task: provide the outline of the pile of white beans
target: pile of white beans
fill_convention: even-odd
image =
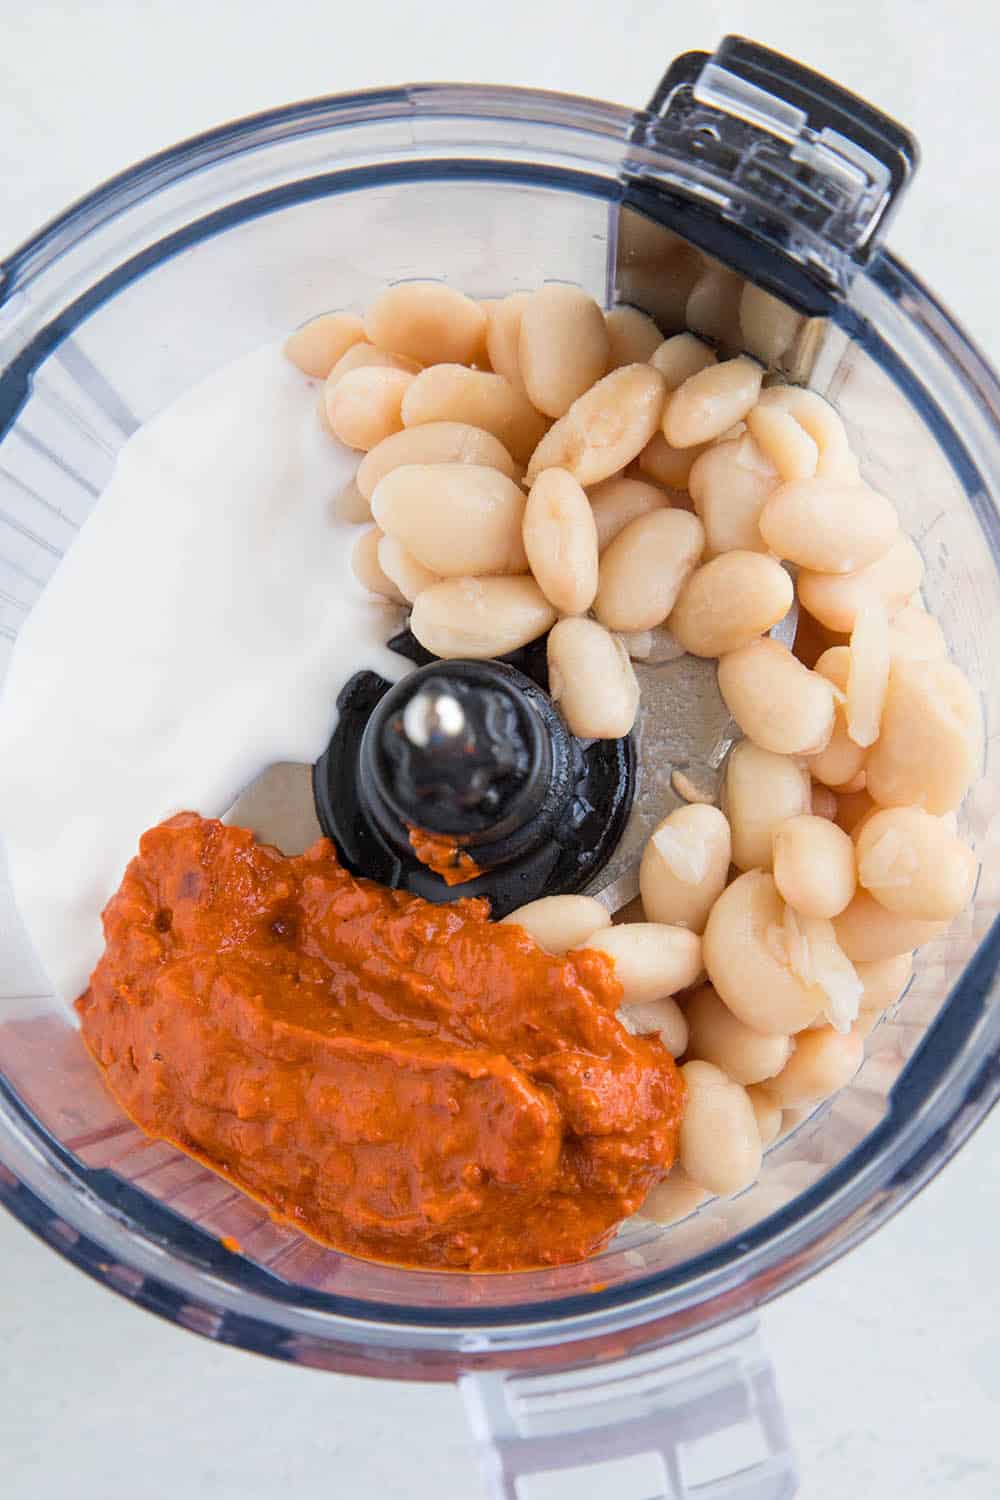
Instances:
[[[366,526],[354,548],[355,573],[371,592],[410,607],[412,634],[438,658],[502,656],[546,633],[551,692],[572,732],[584,738],[621,737],[632,729],[641,700],[632,658],[683,651],[717,659],[720,691],[743,736],[728,758],[721,808],[694,802],[671,813],[651,835],[641,860],[641,898],[615,923],[600,902],[584,896],[547,896],[509,915],[553,955],[584,946],[607,953],[624,991],[620,1019],[634,1033],[658,1032],[680,1066],[688,1090],[676,1165],[642,1210],[663,1224],[685,1216],[710,1196],[738,1194],[758,1177],[763,1151],[806,1110],[848,1083],[862,1062],[864,1038],[909,983],[913,950],[939,932],[970,901],[979,866],[954,829],[954,814],[980,767],[982,728],[977,698],[918,599],[924,566],[889,500],[864,483],[837,412],[813,391],[776,383],[747,355],[723,360],[690,332],[666,338],[646,314],[625,306],[605,313],[585,291],[563,283],[480,303],[438,282],[407,282],[383,291],[363,318],[332,312],[302,327],[286,343],[288,357],[322,385],[321,416],[337,439],[366,454],[339,505],[342,517]],[[757,348],[769,308],[779,332],[789,311],[746,286],[747,344]],[[798,594],[800,624],[794,652],[766,636]]]

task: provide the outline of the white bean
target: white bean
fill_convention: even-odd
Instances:
[[[591,486],[623,469],[642,452],[659,425],[666,385],[661,374],[646,364],[632,364],[611,372],[576,400],[539,443],[531,457],[526,476],[530,484],[545,467],[567,468],[584,487]]]
[[[898,1000],[909,982],[913,969],[913,954],[905,953],[878,961],[855,964],[856,972],[863,985],[863,992],[860,1003],[860,1012],[873,1011],[881,1014]]]
[[[687,488],[693,468],[698,459],[711,447],[707,444],[701,444],[685,449],[671,447],[661,432],[656,432],[638,455],[639,470],[658,484],[668,488],[682,490]]]
[[[413,374],[419,373],[421,367],[416,361],[379,349],[366,342],[359,342],[350,346],[333,366],[324,382],[324,396],[327,400],[340,380],[357,369],[372,368],[393,369]]]
[[[621,1004],[627,1007],[670,996],[692,984],[702,969],[702,944],[699,936],[683,928],[650,922],[618,924],[598,932],[578,946],[606,953],[613,960],[615,975],[623,989]]]
[[[814,477],[817,468],[819,453],[816,443],[790,413],[778,407],[757,405],[746,417],[747,429],[762,452],[774,467],[783,481],[795,481]]]
[[[309,321],[290,335],[284,345],[284,353],[289,360],[310,377],[325,380],[337,362],[351,346],[365,339],[363,320],[349,312],[325,313]]]
[[[733,747],[726,768],[725,805],[731,828],[733,863],[741,870],[770,869],[773,861],[773,832],[787,819],[809,812],[811,804],[810,776],[800,761],[762,749],[747,739]]]
[[[908,604],[891,618],[889,633],[890,653],[893,659],[904,658],[923,660],[943,660],[949,655],[947,645],[939,623],[919,605]]]
[[[890,662],[889,622],[884,608],[880,602],[866,604],[858,613],[850,642],[850,664],[847,683],[846,718],[848,733],[854,743],[864,748],[870,747],[877,739],[889,678]]]
[[[734,1195],[750,1185],[760,1173],[762,1148],[754,1110],[745,1090],[714,1065],[703,1061],[691,1061],[681,1069],[687,1088],[686,1105],[680,1128],[678,1157],[680,1164],[689,1177],[710,1192],[723,1196]]]
[[[685,307],[685,321],[688,327],[703,335],[729,347],[741,347],[739,310],[744,284],[742,277],[720,264],[709,261],[690,290]]]
[[[792,346],[804,319],[798,312],[759,286],[748,282],[743,285],[739,307],[739,321],[744,344],[748,351],[769,365],[780,359]]]
[[[523,543],[531,571],[545,594],[562,614],[571,615],[583,614],[593,603],[598,584],[598,542],[597,527],[587,494],[571,475],[559,468],[542,471],[531,488],[523,518]]]
[[[696,566],[704,546],[704,530],[700,521],[688,512],[672,509],[655,510],[630,522],[601,555],[598,586],[593,609],[599,621],[611,629],[633,632],[652,628],[662,623],[671,611],[683,585]]]
[[[350,524],[361,524],[372,520],[369,502],[360,492],[355,482],[350,480],[337,496],[334,502],[334,511],[338,520]]]
[[[519,463],[526,463],[545,431],[545,420],[522,393],[500,374],[469,369],[459,364],[439,364],[422,371],[409,388],[402,406],[403,422],[407,428],[444,421],[459,422],[483,429],[495,436]]]
[[[686,1003],[685,1011],[688,1027],[688,1057],[714,1063],[735,1082],[745,1085],[759,1083],[778,1074],[789,1058],[792,1045],[789,1035],[767,1036],[751,1028],[736,1018],[710,985],[705,985],[695,992]]]
[[[507,379],[515,388],[523,392],[524,387],[520,372],[519,353],[520,326],[523,309],[531,294],[527,292],[517,292],[492,303],[487,312],[486,348],[493,371]]]
[[[671,499],[664,491],[655,485],[638,480],[617,476],[601,482],[588,492],[597,530],[598,546],[600,553],[633,520],[654,510],[669,508]]]
[[[814,391],[790,385],[778,384],[762,392],[759,404],[765,406],[773,406],[789,412],[813,440],[818,450],[817,474],[858,482],[858,464],[852,453],[843,422],[832,406]]]
[[[583,945],[592,934],[611,925],[611,915],[597,899],[580,895],[558,895],[539,898],[515,910],[502,919],[501,924],[517,925],[525,930],[539,946],[554,955],[561,955],[573,948]]]
[[[854,895],[857,879],[853,844],[848,835],[834,823],[815,815],[803,814],[789,819],[778,825],[773,834],[773,869],[775,882],[783,899],[797,911],[808,917],[831,918],[845,909]]]
[[[372,515],[386,534],[395,537],[425,567],[443,577],[522,573],[528,567],[521,533],[526,501],[523,491],[500,471],[473,465],[438,464],[405,466],[393,470],[377,484],[371,500]]]
[[[380,480],[398,467],[420,464],[461,464],[481,466],[497,470],[512,479],[517,479],[520,471],[509,453],[493,434],[465,423],[442,421],[405,429],[390,436],[369,451],[359,465],[355,481],[360,494],[369,500]]]
[[[862,1039],[852,1031],[844,1034],[828,1026],[804,1032],[796,1038],[794,1051],[782,1071],[765,1085],[765,1090],[770,1097],[784,1108],[818,1103],[848,1084],[862,1064],[864,1052]]]
[[[702,933],[712,906],[725,887],[731,856],[731,838],[728,820],[716,807],[698,803],[678,808],[667,816],[656,828],[646,844],[640,865],[639,880],[644,912],[651,921],[686,927],[697,933]]]
[[[403,604],[407,602],[395,583],[382,571],[378,555],[379,544],[383,535],[378,527],[373,526],[361,533],[354,545],[351,556],[352,569],[357,579],[368,591],[396,604]]]
[[[413,635],[429,652],[443,659],[469,658],[486,659],[504,655],[542,636],[555,622],[556,612],[532,578],[524,577],[449,578],[423,591],[414,603],[409,625]]]
[[[823,1002],[817,987],[805,984],[792,968],[779,938],[783,935],[785,908],[772,876],[756,869],[738,877],[719,897],[709,916],[703,939],[703,961],[717,994],[739,1020],[752,1029],[773,1036],[797,1032],[810,1023]]]
[[[355,369],[339,380],[326,398],[326,414],[330,429],[339,440],[349,447],[367,451],[402,429],[401,405],[407,390],[415,377],[410,373],[392,369],[375,367]]]
[[[969,903],[979,867],[971,850],[939,819],[917,807],[880,810],[866,820],[856,839],[859,882],[882,906],[901,915],[926,920],[951,920]]]
[[[435,281],[409,281],[390,286],[379,294],[367,310],[364,321],[368,339],[377,347],[414,359],[425,365],[444,363],[464,364],[472,361],[484,337],[486,317],[482,308],[473,300],[455,289]]]
[[[675,1164],[666,1178],[651,1188],[639,1212],[643,1218],[662,1225],[670,1225],[686,1218],[713,1195],[691,1179],[679,1165]]]
[[[782,754],[812,754],[822,749],[830,740],[834,723],[834,693],[828,680],[804,667],[786,647],[766,637],[721,657],[718,670],[719,684],[723,699],[742,731],[760,747]]]
[[[662,342],[662,333],[649,315],[634,307],[623,305],[609,310],[605,316],[609,342],[608,370],[612,370],[633,363],[651,362],[651,358]]]
[[[542,287],[528,298],[521,310],[519,342],[519,361],[522,380],[532,405],[554,419],[563,416],[574,402],[607,372],[610,342],[603,312],[594,299],[580,287],[561,283],[552,283]]]
[[[794,589],[789,573],[775,560],[754,552],[735,550],[720,555],[697,569],[682,587],[667,623],[673,635],[688,652],[703,657],[717,657],[748,644],[783,619],[793,603]]]
[[[807,758],[811,776],[830,787],[842,787],[850,784],[863,768],[865,761],[865,750],[848,733],[846,693],[850,668],[850,650],[846,647],[833,647],[824,651],[817,661],[814,670],[833,684],[845,698],[835,705],[834,727],[829,741],[822,751]]]
[[[708,446],[692,465],[688,479],[689,492],[706,529],[706,553],[710,557],[733,550],[765,553],[769,550],[760,533],[759,518],[764,504],[779,482],[778,473],[748,433],[740,438]]]
[[[659,369],[665,378],[668,392],[673,392],[692,376],[717,364],[717,358],[711,347],[690,333],[684,332],[670,337],[659,343],[649,360],[653,367]]]
[[[910,953],[942,932],[946,924],[939,921],[924,921],[890,912],[863,889],[859,889],[846,909],[832,921],[839,947],[853,963],[871,963]]]
[[[384,575],[395,585],[406,601],[413,603],[420,592],[440,581],[438,575],[425,567],[394,537],[386,535],[379,540],[377,552],[378,561]]]
[[[900,535],[887,552],[870,566],[848,574],[836,574],[800,569],[797,581],[799,602],[815,619],[830,630],[847,633],[853,629],[859,610],[868,603],[881,603],[891,620],[922,583],[924,564],[911,538]]]
[[[623,1005],[618,1012],[618,1017],[627,1030],[634,1035],[658,1035],[666,1048],[674,1058],[684,1055],[688,1042],[688,1023],[676,1000],[669,996],[659,999],[627,1006]]]
[[[662,430],[668,443],[675,448],[686,448],[715,439],[747,415],[758,399],[763,371],[756,362],[741,356],[705,369],[689,377],[669,396],[663,413]]]
[[[747,1093],[753,1108],[762,1144],[765,1149],[776,1140],[781,1130],[782,1122],[782,1107],[771,1099],[761,1085],[752,1085],[747,1088]]]
[[[930,813],[943,814],[958,806],[973,780],[981,758],[982,723],[979,704],[969,682],[959,668],[947,661],[896,660],[891,667],[878,740],[868,753],[866,765],[867,788],[874,800],[884,806],[922,806]]]
[[[551,695],[572,733],[581,738],[619,738],[629,733],[635,721],[639,703],[639,685],[627,653],[620,640],[595,621],[580,617],[561,619],[551,631],[546,645]]]
[[[816,477],[782,484],[772,493],[761,511],[759,526],[763,538],[777,555],[808,570],[837,574],[849,574],[872,564],[887,553],[898,536],[898,519],[892,502],[874,490],[836,480]]]

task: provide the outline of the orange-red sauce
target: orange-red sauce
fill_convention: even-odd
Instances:
[[[678,1069],[658,1039],[629,1036],[613,1014],[622,994],[605,954],[584,951],[553,958],[517,926],[491,924],[483,900],[438,905],[349,876],[325,839],[296,859],[256,842],[250,832],[185,813],[147,832],[104,916],[106,950],[78,1004],[84,1039],[121,1106],[150,1134],[170,1140],[259,1199],[277,1216],[327,1244],[379,1260],[434,1267],[502,1270],[574,1261],[597,1249],[673,1161],[683,1093]]]
[[[442,835],[436,835],[417,828],[412,828],[409,833],[409,842],[418,860],[442,878],[449,887],[467,882],[479,876],[482,872],[471,856],[452,839]]]

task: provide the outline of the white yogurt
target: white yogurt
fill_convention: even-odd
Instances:
[[[320,429],[315,386],[285,360],[277,346],[265,348],[213,374],[140,429],[122,450],[112,480],[18,636],[0,702],[0,815],[18,907],[58,995],[70,1001],[83,991],[104,944],[99,917],[146,828],[183,809],[218,817],[261,770],[278,761],[314,761],[323,752],[336,720],[335,696],[352,673],[367,667],[395,679],[405,664],[383,646],[398,617],[366,594],[350,572],[350,551],[356,530],[334,519],[331,500],[352,476],[359,458]]]

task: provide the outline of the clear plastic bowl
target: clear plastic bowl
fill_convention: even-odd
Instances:
[[[996,781],[991,762],[960,813],[963,832],[974,841],[984,868],[974,906],[918,957],[915,979],[895,1015],[874,1031],[857,1081],[767,1156],[760,1183],[734,1201],[713,1204],[672,1231],[633,1226],[592,1262],[549,1271],[473,1277],[375,1266],[321,1248],[289,1230],[185,1156],[140,1136],[105,1093],[74,1028],[52,997],[18,922],[8,885],[0,883],[0,1195],[11,1211],[83,1270],[142,1305],[212,1338],[308,1365],[397,1377],[444,1378],[487,1367],[525,1373],[570,1363],[614,1360],[717,1327],[796,1284],[873,1231],[939,1169],[983,1116],[997,1091],[1000,1017],[992,1003],[998,958]],[[132,429],[209,371],[331,306],[361,309],[387,280],[440,276],[478,297],[502,294],[557,275],[606,298],[626,162],[655,183],[685,169],[666,149],[636,145],[647,117],[583,99],[514,90],[426,86],[317,101],[246,120],[156,156],[73,207],[0,268],[0,672],[22,622],[107,480],[117,451]],[[927,562],[926,599],[984,705],[990,754],[1000,722],[1000,525],[1000,390],[978,352],[929,294],[892,256],[877,254],[839,302],[815,379],[845,418],[869,479],[892,496]]]

